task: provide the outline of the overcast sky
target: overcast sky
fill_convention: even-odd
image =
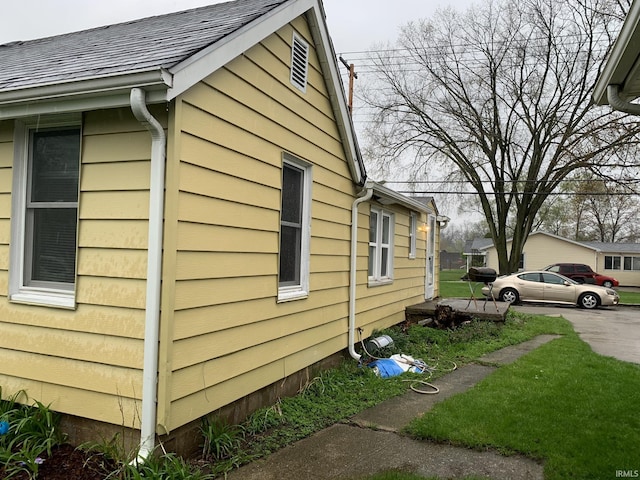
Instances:
[[[109,0],[105,1],[87,0],[2,0],[2,15],[0,19],[0,44],[18,40],[25,40],[49,36],[171,12],[183,10],[215,3],[221,3],[221,0]],[[337,54],[366,50],[374,44],[395,40],[400,26],[413,19],[428,17],[439,7],[447,5],[457,6],[470,4],[472,0],[324,0],[329,28]]]

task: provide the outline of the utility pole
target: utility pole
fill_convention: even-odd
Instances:
[[[355,71],[353,63],[349,64],[341,55],[339,59],[348,70],[349,72],[349,79],[348,102],[348,107],[350,116],[352,116],[353,106],[353,97],[354,83],[354,79],[357,79],[357,74]]]

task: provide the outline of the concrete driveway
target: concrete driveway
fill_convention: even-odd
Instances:
[[[561,316],[570,321],[582,340],[590,344],[593,350],[599,354],[616,358],[625,361],[640,364],[640,308],[625,306],[608,307],[591,310],[586,310],[570,306],[555,306],[544,304],[524,304],[510,307],[515,311],[540,315]]]

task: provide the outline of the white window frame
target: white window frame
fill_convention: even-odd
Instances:
[[[640,256],[627,255],[623,257],[622,266],[623,271],[640,271]]]
[[[417,250],[417,214],[411,211],[409,219],[409,252],[408,259],[415,259]]]
[[[308,297],[309,293],[310,251],[311,225],[312,168],[311,164],[289,154],[284,154],[282,159],[283,171],[285,166],[289,166],[302,171],[302,200],[301,223],[301,243],[299,255],[299,281],[295,284],[281,283],[278,278],[278,302],[283,302],[300,299]],[[281,241],[279,240],[278,275],[280,275],[280,257],[283,253],[281,250]],[[280,223],[281,227],[283,223],[281,216]],[[282,198],[281,200],[281,214],[282,212]],[[282,227],[279,234],[282,235]]]
[[[371,230],[369,241],[369,255],[368,280],[369,286],[381,285],[388,284],[393,282],[394,236],[394,225],[395,217],[393,213],[376,207],[371,207],[371,213],[376,215],[374,238],[371,238]],[[388,242],[383,242],[383,229],[385,219],[388,219]],[[387,252],[386,269],[386,275],[382,273],[383,255],[385,251]],[[370,220],[370,229],[373,223]]]
[[[81,119],[81,114],[69,114],[52,117],[45,116],[31,119],[16,121],[14,132],[14,161],[12,191],[12,209],[9,284],[9,300],[13,302],[62,308],[74,309],[76,305],[75,298],[77,279],[77,256],[78,246],[77,233],[80,229],[76,228],[76,270],[73,284],[59,283],[51,283],[40,285],[30,285],[26,284],[25,266],[28,262],[30,254],[28,248],[34,248],[31,244],[27,247],[27,243],[31,242],[26,222],[27,212],[27,197],[29,176],[31,144],[31,132],[44,129],[61,129],[76,128],[80,129],[80,142],[82,142]],[[77,213],[79,209],[79,200],[75,203]]]
[[[605,270],[614,270],[618,271],[622,270],[623,260],[622,256],[620,255],[605,255]],[[611,268],[606,268],[607,258],[610,258]]]

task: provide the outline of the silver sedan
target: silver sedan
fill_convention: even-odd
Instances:
[[[565,304],[572,304],[582,308],[591,309],[601,306],[610,306],[619,304],[619,296],[614,289],[588,284],[580,284],[568,278],[556,273],[545,271],[524,271],[498,277],[492,284],[488,284],[483,287],[482,292],[486,297],[498,299],[504,302],[512,303],[527,302],[541,302]]]

